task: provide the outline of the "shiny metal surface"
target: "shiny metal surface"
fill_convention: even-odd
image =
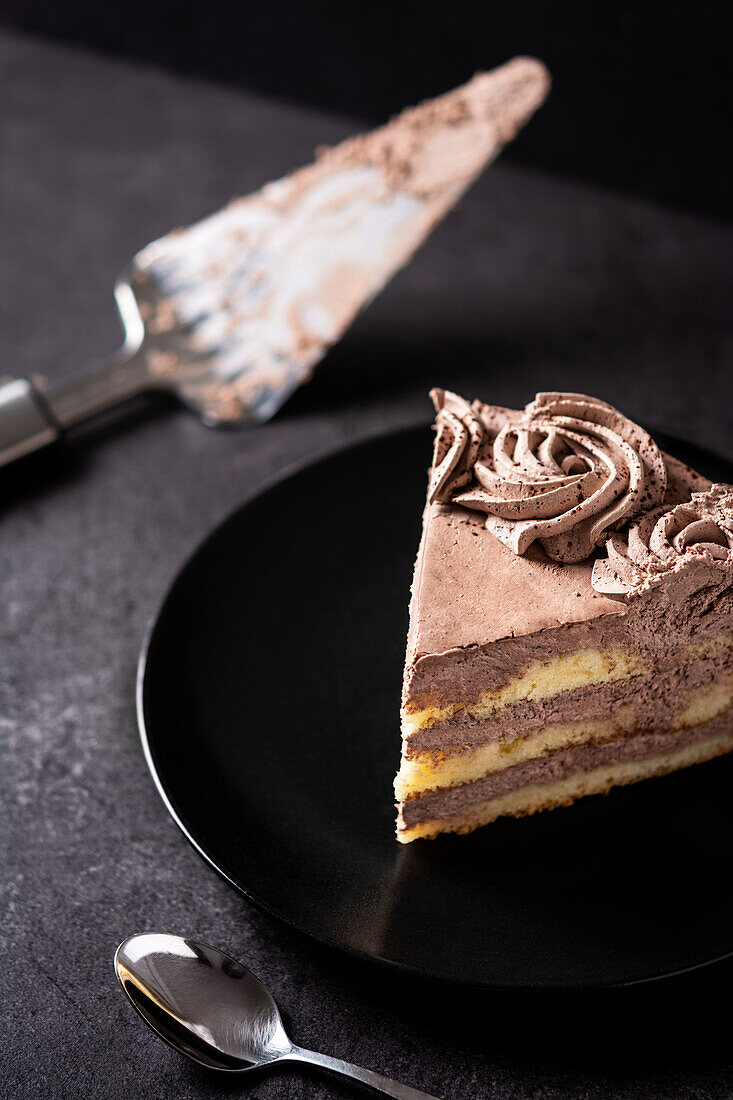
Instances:
[[[269,184],[193,225],[172,231],[139,251],[117,282],[115,294],[125,330],[125,343],[118,355],[92,373],[44,390],[43,397],[53,424],[62,430],[131,396],[154,389],[173,393],[210,425],[237,426],[269,420],[346,330],[359,312],[407,262],[489,162],[544,100],[549,78],[541,63],[517,58],[489,74],[479,74],[465,86],[412,109],[373,132],[343,142],[310,165]],[[19,417],[4,413],[0,402],[0,437],[5,428],[13,437],[13,454],[27,453],[49,441],[32,426],[26,438],[18,440]]]
[[[59,431],[42,399],[30,382],[24,379],[19,379],[0,385],[0,466],[6,465],[18,458],[52,442],[58,437]]]
[[[124,331],[123,346],[110,359],[89,371],[39,391],[25,379],[0,387],[0,466],[53,441],[63,431],[134,396],[154,391],[172,393],[208,426],[240,427],[269,420],[299,385],[307,381],[320,358],[338,341],[356,316],[423,242],[439,215],[426,200],[396,189],[391,195],[380,170],[369,167],[317,173],[305,185],[297,172],[185,229],[173,231],[142,249],[116,281],[115,297]],[[28,417],[35,413],[47,413],[51,431]],[[23,408],[16,401],[20,385],[27,391]],[[469,182],[458,177],[459,191]]]
[[[287,1036],[275,1002],[260,980],[234,958],[212,947],[193,940],[166,934],[143,934],[129,937],[117,949],[114,960],[117,977],[136,1010],[156,1033],[179,1052],[208,1067],[231,1072],[243,1072],[281,1061],[304,1062],[359,1081],[396,1100],[436,1100],[427,1094],[350,1063],[295,1046]]]

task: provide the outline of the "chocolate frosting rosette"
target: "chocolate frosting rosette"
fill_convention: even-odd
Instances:
[[[613,534],[606,543],[607,557],[596,561],[593,568],[592,585],[598,592],[608,595],[627,596],[660,583],[665,577],[703,559],[712,562],[726,563],[733,569],[733,494],[729,486],[715,484],[707,492],[693,493],[689,502],[679,504],[669,509],[657,508],[633,522],[624,536]]]
[[[495,409],[477,402],[470,404],[450,392],[435,389],[431,394],[438,414],[434,474],[428,495],[431,502],[454,503],[486,514],[486,527],[515,554],[524,554],[536,540],[551,558],[560,562],[579,562],[589,557],[612,530],[663,502],[668,477],[663,456],[649,434],[605,402],[573,393],[539,393],[523,412]]]

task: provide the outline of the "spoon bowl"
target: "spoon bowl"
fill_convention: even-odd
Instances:
[[[356,1080],[398,1100],[436,1100],[426,1094],[350,1063],[295,1046],[288,1037],[273,997],[255,975],[234,958],[210,946],[171,934],[142,934],[129,937],[117,949],[114,960],[116,974],[132,1005],[156,1034],[181,1053],[209,1068],[232,1072],[244,1072],[280,1061],[304,1062]]]
[[[166,933],[131,936],[119,946],[115,955],[115,969],[123,989],[138,1012],[158,1035],[175,1048],[199,1063],[215,1069],[240,1072],[270,1063],[288,1055],[292,1049],[273,998],[256,976],[232,957],[210,946]]]

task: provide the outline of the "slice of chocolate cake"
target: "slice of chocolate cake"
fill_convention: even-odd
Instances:
[[[711,758],[733,748],[733,486],[714,485],[659,449],[647,433],[606,403],[579,394],[543,393],[522,411],[487,406],[435,389],[437,435],[422,537],[414,577],[402,706],[403,754],[395,788],[399,805],[398,838],[403,842],[444,832],[467,832],[502,815],[524,815]]]

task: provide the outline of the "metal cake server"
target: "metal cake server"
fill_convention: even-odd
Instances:
[[[320,153],[316,161],[188,228],[173,232],[142,249],[119,278],[114,292],[125,330],[124,345],[111,361],[89,374],[40,390],[28,380],[13,380],[0,387],[0,466],[56,440],[63,430],[136,394],[159,389],[175,394],[209,425],[237,425],[268,420],[300,384],[360,311],[407,261],[472,182],[543,101],[550,81],[543,65],[531,59],[518,58],[443,96],[406,111],[383,127]]]
[[[142,934],[127,938],[115,953],[115,970],[121,986],[138,1012],[155,1032],[178,1051],[207,1067],[232,1072],[243,1072],[285,1061],[307,1063],[358,1081],[398,1100],[437,1100],[427,1094],[350,1063],[295,1046],[285,1032],[277,1006],[267,989],[250,971],[232,957],[205,944],[170,934]]]

